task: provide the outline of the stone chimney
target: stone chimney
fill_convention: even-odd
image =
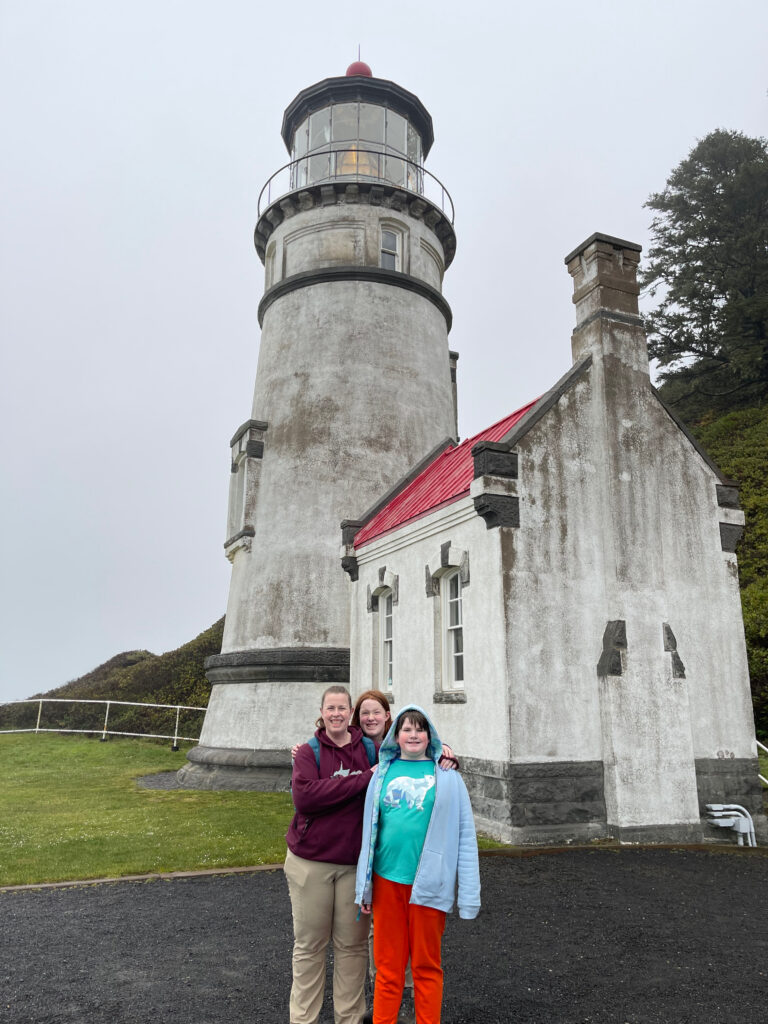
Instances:
[[[638,244],[596,232],[567,256],[565,262],[574,282],[574,300],[577,324],[572,336],[572,350],[575,363],[591,352],[594,356],[611,354],[634,369],[648,373],[647,347],[638,308],[638,294],[637,271],[641,250]]]

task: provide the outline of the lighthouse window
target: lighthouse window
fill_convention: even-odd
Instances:
[[[380,148],[384,140],[384,107],[361,103],[359,119],[359,137],[362,142],[371,143],[373,149]]]
[[[330,177],[330,153],[326,152],[320,154],[314,155],[309,158],[309,178],[310,182],[326,180]]]
[[[332,109],[332,141],[348,141],[357,139],[358,133],[357,117],[358,109],[357,104],[337,104]]]
[[[399,270],[399,238],[396,232],[389,230],[383,229],[381,233],[381,242],[380,265],[383,269],[394,270]]]
[[[441,578],[442,617],[443,625],[443,689],[462,689],[464,685],[463,616],[462,605],[462,585],[458,570]]]
[[[406,154],[406,120],[401,115],[397,114],[390,110],[387,110],[386,129],[386,143],[388,148],[392,148],[401,154]]]
[[[330,142],[330,117],[331,111],[329,107],[312,114],[309,120],[309,150],[313,151],[326,145]]]
[[[395,158],[388,156],[385,161],[385,179],[397,185],[405,185],[405,172],[406,164],[404,160],[400,158]]]
[[[294,158],[300,158],[306,154],[308,145],[308,119],[300,125],[294,137]]]
[[[393,591],[389,589],[379,594],[378,606],[379,610],[379,688],[391,692],[393,685]]]
[[[420,138],[413,126],[409,122],[408,127],[408,147],[407,151],[408,159],[416,163],[420,163],[421,159],[421,153]]]

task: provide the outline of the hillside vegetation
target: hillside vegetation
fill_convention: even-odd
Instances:
[[[207,656],[220,653],[223,633],[224,617],[193,639],[175,650],[158,655],[145,651],[126,652],[116,656],[85,675],[37,697],[84,699],[110,699],[118,701],[136,701],[161,704],[180,704],[206,708],[210,694],[210,685],[205,678],[204,663]]]
[[[144,650],[121,653],[81,677],[35,697],[83,701],[94,700],[187,706],[197,708],[207,708],[211,688],[205,676],[204,664],[207,657],[221,652],[224,618],[176,650],[157,655]],[[132,707],[111,707],[109,714],[109,731],[173,736],[176,729],[176,712]],[[105,710],[102,705],[45,704],[39,726],[47,730],[65,728],[98,733],[103,729]],[[37,705],[6,705],[0,709],[0,729],[35,729],[37,718]],[[201,712],[184,711],[178,721],[178,734],[193,739],[199,735],[202,723]]]
[[[758,739],[768,744],[768,405],[758,408],[736,410],[714,419],[711,414],[703,416],[699,424],[692,427],[693,433],[715,460],[723,472],[739,485],[740,504],[745,513],[746,523],[744,536],[737,549],[743,610]]]

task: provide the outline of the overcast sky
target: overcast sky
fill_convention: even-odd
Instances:
[[[764,0],[667,0],[660,2],[421,3],[395,6],[357,2],[270,4],[244,0],[0,0],[0,172],[1,482],[0,699],[22,698],[79,676],[122,650],[171,650],[211,625],[225,610],[230,567],[223,554],[231,434],[250,414],[259,338],[257,315],[264,275],[252,241],[260,186],[288,159],[280,135],[283,110],[299,91],[324,78],[343,74],[360,49],[375,74],[417,94],[433,115],[436,141],[426,165],[448,187],[456,207],[457,255],[443,286],[455,316],[450,346],[459,351],[460,432],[468,437],[543,391],[568,368],[574,314],[564,256],[597,229],[647,246],[650,216],[643,203],[698,140],[716,127],[766,135],[768,7]]]

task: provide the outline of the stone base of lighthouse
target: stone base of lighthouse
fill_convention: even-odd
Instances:
[[[192,789],[282,791],[289,790],[291,775],[291,746],[308,739],[313,733],[312,709],[319,709],[323,691],[331,684],[349,684],[349,648],[298,647],[233,652],[210,657],[206,664],[207,676],[212,685],[211,696],[199,745],[187,754],[187,763],[176,776],[183,787]]]

